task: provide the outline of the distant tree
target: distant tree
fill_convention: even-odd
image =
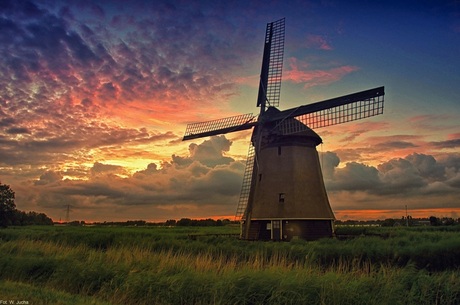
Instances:
[[[12,225],[22,226],[27,225],[53,225],[53,223],[52,219],[47,216],[46,214],[42,213],[38,213],[33,211],[29,212],[20,211],[16,209],[13,213],[12,221]]]
[[[224,225],[224,226],[232,223],[233,222],[229,219],[227,218],[222,220],[222,225]],[[237,221],[236,223],[238,223]]]
[[[444,220],[443,218],[443,222],[442,220],[443,225],[455,225],[455,220],[452,218],[445,218]]]
[[[168,219],[165,223],[165,226],[175,226],[176,224],[176,220],[172,219],[169,220]]]
[[[142,220],[129,220],[131,221],[127,221],[126,224],[128,226],[144,226],[146,225],[146,221]]]
[[[182,218],[178,221],[177,221],[176,225],[179,226],[192,226],[196,225],[197,220],[193,220],[188,218]]]
[[[391,227],[395,226],[396,221],[394,219],[388,218],[389,219],[385,219],[382,223],[381,226],[384,227]]]
[[[0,227],[6,227],[14,222],[14,218],[16,209],[16,206],[14,201],[15,197],[15,193],[10,187],[9,185],[1,184],[0,182]]]
[[[440,219],[436,218],[438,217],[432,216],[430,218],[429,216],[430,225],[433,226],[439,226],[441,223]]]

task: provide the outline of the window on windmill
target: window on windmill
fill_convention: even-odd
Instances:
[[[279,203],[281,204],[285,202],[285,193],[279,193]]]

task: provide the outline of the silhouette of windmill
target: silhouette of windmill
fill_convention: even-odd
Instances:
[[[285,110],[276,109],[279,105],[284,50],[285,18],[267,24],[257,104],[260,109],[260,115],[246,114],[203,122],[188,124],[183,140],[187,140],[245,130],[253,128],[241,193],[236,215],[242,222],[241,238],[253,240],[290,240],[295,237],[310,240],[333,236],[333,223],[335,218],[329,202],[325,188],[316,146],[322,143],[322,138],[311,129],[334,125],[378,115],[383,113],[384,87],[380,87]]]

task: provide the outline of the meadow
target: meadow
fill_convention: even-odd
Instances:
[[[27,227],[12,227],[0,230],[0,301],[13,301],[19,304],[393,304],[460,304],[460,226],[403,228],[338,227],[337,232],[343,239],[327,239],[311,242],[296,240],[289,242],[251,242],[220,234],[237,234],[239,230],[238,226],[207,227],[74,227],[31,226]]]

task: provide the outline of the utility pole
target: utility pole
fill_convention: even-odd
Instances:
[[[70,219],[70,205],[67,205],[66,212],[66,223],[69,223]]]

